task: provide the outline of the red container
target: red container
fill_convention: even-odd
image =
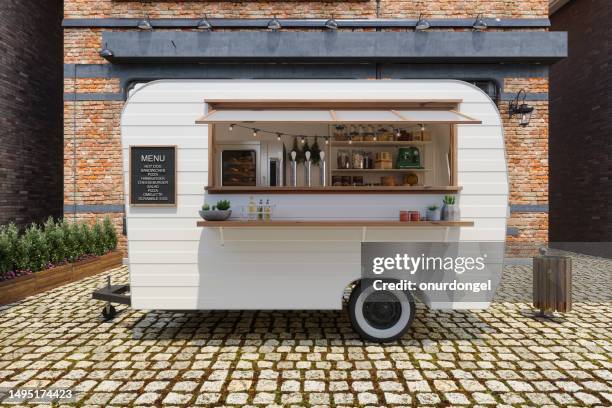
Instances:
[[[410,211],[410,221],[420,221],[420,212],[418,211]]]
[[[400,222],[406,222],[410,221],[410,211],[400,211]]]

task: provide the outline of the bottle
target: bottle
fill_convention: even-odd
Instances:
[[[248,220],[254,220],[256,217],[257,208],[253,196],[250,196],[249,202],[248,203],[247,212]]]
[[[259,201],[259,204],[257,208],[257,219],[262,220],[263,218],[263,201],[261,198]]]
[[[264,207],[264,219],[266,220],[270,220],[271,218],[271,208],[270,201],[268,198]]]

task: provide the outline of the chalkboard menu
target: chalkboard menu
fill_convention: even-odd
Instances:
[[[176,206],[176,146],[130,146],[130,204],[135,205],[158,206]]]

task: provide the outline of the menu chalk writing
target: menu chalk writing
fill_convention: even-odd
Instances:
[[[130,205],[172,206],[176,205],[176,157],[175,146],[130,146]]]

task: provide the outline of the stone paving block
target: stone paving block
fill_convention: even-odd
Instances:
[[[602,287],[601,274],[612,270],[612,261],[576,256],[574,283],[574,310],[557,321],[533,319],[522,313],[530,307],[531,270],[523,266],[506,267],[497,299],[489,309],[464,311],[428,310],[418,302],[415,323],[407,335],[393,344],[378,345],[361,342],[352,330],[344,312],[328,311],[262,312],[242,311],[204,311],[197,313],[178,311],[134,311],[122,306],[115,322],[99,323],[99,302],[91,300],[91,290],[104,284],[104,276],[94,277],[3,307],[0,316],[0,385],[37,387],[66,386],[80,392],[79,403],[81,407],[148,406],[308,406],[313,407],[449,406],[608,406],[612,405],[612,336],[609,330],[612,308],[601,296],[612,288]],[[113,282],[127,282],[127,268],[112,270]]]

